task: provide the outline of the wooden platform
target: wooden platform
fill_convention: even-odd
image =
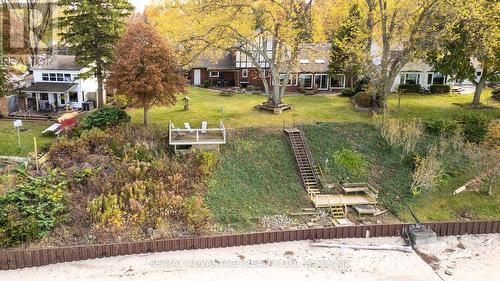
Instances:
[[[317,195],[311,196],[313,203],[316,208],[322,208],[339,205],[344,206],[344,205],[348,206],[363,205],[372,205],[377,204],[377,201],[370,197],[364,194],[354,195],[330,194],[319,194]]]
[[[360,216],[363,215],[372,215],[376,214],[379,210],[373,205],[354,205],[353,208]]]

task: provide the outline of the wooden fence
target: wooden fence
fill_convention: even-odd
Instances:
[[[61,247],[33,249],[0,250],[0,270],[5,270],[45,265],[57,263],[134,254],[194,249],[217,248],[303,240],[318,239],[353,238],[400,236],[411,224],[377,224],[375,225],[364,225],[337,227],[296,230],[289,230],[227,235],[185,238],[124,243],[87,245]],[[440,236],[472,234],[500,233],[500,220],[493,221],[432,222],[426,224]]]

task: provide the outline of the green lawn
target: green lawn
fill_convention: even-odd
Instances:
[[[213,214],[216,221],[226,229],[230,229],[238,231],[251,230],[257,230],[259,221],[263,216],[281,214],[286,215],[292,211],[299,212],[301,207],[311,207],[310,202],[301,184],[294,159],[287,140],[283,132],[279,129],[249,128],[230,131],[227,145],[222,146],[221,159],[208,183],[208,193],[206,197],[206,201]]]
[[[401,96],[401,102],[399,110],[397,107],[398,103],[398,96],[393,94],[389,100],[389,111],[392,116],[401,118],[410,117],[418,117],[427,120],[438,118],[451,118],[462,115],[468,112],[479,112],[494,118],[500,118],[500,102],[491,99],[491,90],[486,90],[482,95],[481,101],[485,105],[497,108],[495,109],[486,109],[472,110],[456,105],[457,104],[469,104],[472,100],[472,95],[447,94],[445,95],[430,95],[426,96],[418,95],[405,95]]]
[[[20,133],[21,139],[21,148],[18,147],[18,143],[17,130],[13,128],[13,124],[11,120],[0,120],[0,155],[9,156],[26,156],[28,152],[34,151],[33,137],[37,137],[38,148],[40,149],[48,145],[52,139],[51,137],[45,137],[41,136],[41,132],[45,129],[50,126],[50,123],[45,123],[23,122],[23,128],[28,130]]]
[[[265,96],[245,94],[237,94],[233,96],[219,96],[217,92],[197,87],[188,87],[188,95],[191,99],[189,111],[183,111],[183,104],[178,96],[179,103],[172,107],[155,107],[151,109],[149,117],[151,123],[157,123],[165,125],[171,120],[175,126],[182,126],[184,122],[190,122],[192,127],[199,127],[202,120],[207,120],[212,126],[218,124],[219,119],[223,121],[228,128],[245,127],[281,127],[295,123],[312,123],[320,121],[331,121],[335,122],[342,121],[357,122],[362,121],[371,122],[370,114],[355,111],[347,98],[338,96],[285,96],[284,101],[294,105],[294,109],[278,115],[255,111],[254,106],[265,101]],[[422,117],[426,120],[437,116],[446,117],[451,117],[463,114],[469,110],[453,104],[454,103],[469,103],[472,99],[471,95],[448,94],[450,95],[434,95],[430,96],[414,95],[406,95],[401,98],[401,107],[397,109],[397,95],[392,95],[389,102],[391,114],[397,117]],[[132,122],[142,122],[143,114],[141,109],[129,109],[129,113],[132,117]],[[499,107],[500,103],[489,100],[490,92],[486,92],[483,96],[483,103]],[[500,118],[500,111],[492,109],[486,110],[482,109],[482,113]]]

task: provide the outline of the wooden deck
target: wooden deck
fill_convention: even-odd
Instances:
[[[169,144],[174,146],[181,145],[209,145],[226,144],[226,129],[223,123],[220,120],[218,128],[192,128],[188,129],[184,128],[175,128],[171,121],[169,124]]]
[[[169,144],[176,145],[190,144],[207,143],[218,144],[225,143],[225,141],[223,133],[219,131],[208,131],[205,133],[198,133],[198,137],[195,131],[194,133],[186,132],[179,133],[173,132],[172,134],[172,138]]]
[[[377,204],[377,201],[365,194],[353,195],[331,194],[319,194],[310,197],[313,203],[316,208],[323,208],[333,206],[343,206],[366,205]]]

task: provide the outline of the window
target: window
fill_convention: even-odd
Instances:
[[[42,73],[42,80],[45,81],[49,81],[49,74],[47,73]]]
[[[48,101],[48,93],[40,93],[40,100]]]
[[[50,75],[50,81],[57,81],[56,74],[57,73],[52,73],[48,74]]]
[[[309,62],[309,60],[307,59],[300,59],[300,64],[308,64]]]
[[[432,81],[432,84],[445,84],[445,76],[440,73],[434,73]]]
[[[312,81],[313,75],[311,74],[300,74],[299,77],[299,85],[304,88],[312,88]]]
[[[476,76],[478,77],[482,76],[482,72],[481,71],[477,71],[479,72],[476,72]]]
[[[219,72],[217,71],[210,71],[209,73],[209,77],[219,77]]]
[[[72,81],[72,79],[71,74],[64,74],[64,81]]]
[[[57,73],[57,81],[62,82],[64,81],[64,75],[61,73]]]
[[[428,85],[432,84],[433,76],[433,74],[431,73],[428,74],[427,83]]]
[[[248,76],[248,69],[242,69],[242,76],[243,78],[247,78]]]
[[[280,85],[281,85],[285,84],[283,82],[285,79],[286,74],[280,74],[279,77],[280,81]],[[293,75],[291,73],[289,77],[288,76],[287,86],[292,86],[292,79]]]
[[[262,70],[264,71],[264,75],[265,77],[269,77],[270,75],[269,74],[269,70],[267,69]]]
[[[405,84],[419,84],[419,78],[420,74],[414,73],[407,73],[405,76]]]
[[[78,102],[78,93],[76,92],[69,92],[69,101],[72,102]]]
[[[344,88],[345,86],[345,79],[344,75],[340,74],[335,74],[331,76],[330,82],[330,86],[331,88],[335,88],[339,89],[340,88]]]
[[[314,82],[317,89],[326,90],[327,88],[327,74],[315,74],[315,82]]]

